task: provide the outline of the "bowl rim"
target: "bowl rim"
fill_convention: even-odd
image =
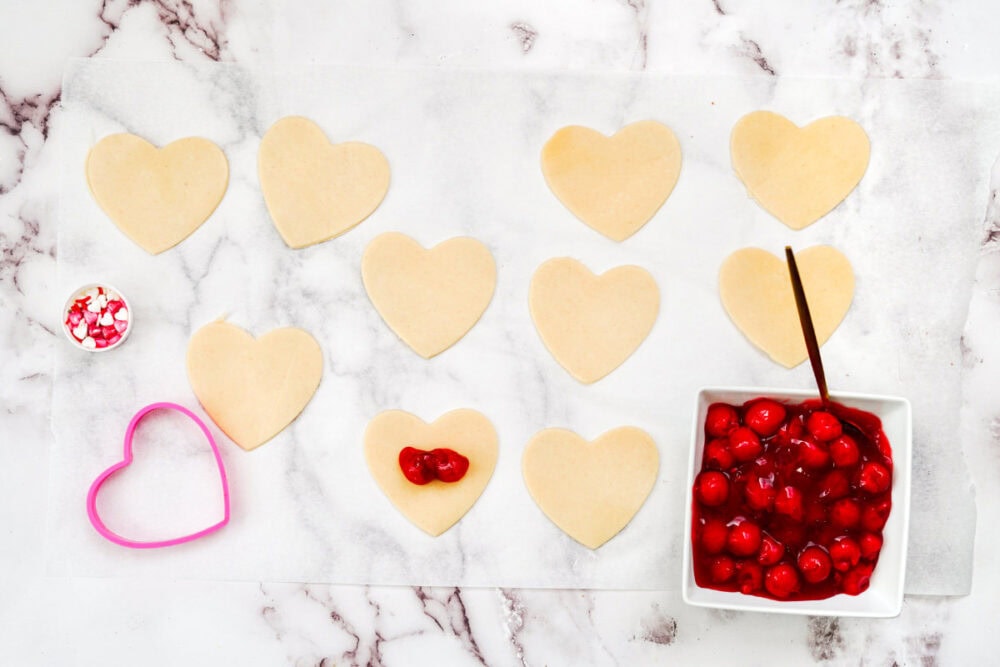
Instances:
[[[128,337],[134,327],[133,309],[130,302],[123,292],[115,286],[106,282],[89,282],[71,291],[64,304],[60,321],[60,327],[68,340],[72,343],[75,348],[86,352],[101,353],[110,351],[122,345]],[[72,304],[80,294],[97,287],[108,289],[117,293],[125,305],[129,315],[128,325],[117,342],[104,348],[89,349],[83,346],[81,342],[75,339],[70,332],[66,324],[66,317]]]
[[[871,609],[840,609],[825,607],[816,608],[815,604],[831,599],[784,602],[779,608],[770,606],[776,601],[734,592],[712,591],[724,596],[732,596],[732,601],[716,601],[700,600],[691,596],[692,588],[702,589],[693,582],[693,562],[691,536],[691,524],[693,516],[693,488],[699,436],[701,431],[700,409],[704,395],[716,393],[747,394],[747,399],[763,396],[785,399],[798,400],[818,397],[817,392],[811,389],[750,386],[733,386],[714,385],[701,387],[696,391],[688,463],[683,530],[683,550],[681,580],[682,597],[685,603],[700,607],[780,614],[826,616],[889,618],[901,614],[904,592],[910,521],[912,466],[912,407],[908,398],[901,396],[841,391],[831,391],[830,396],[834,401],[843,402],[859,401],[868,402],[895,403],[905,410],[904,443],[892,441],[894,478],[900,481],[899,488],[893,487],[893,507],[902,506],[900,534],[901,541],[895,575],[898,594],[889,600],[889,604]],[[895,478],[897,470],[902,470],[905,474]],[[867,592],[852,598],[857,600]]]

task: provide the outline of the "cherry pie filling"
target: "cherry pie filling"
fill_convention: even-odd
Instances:
[[[792,405],[767,398],[756,398],[740,406],[715,403],[706,411],[704,460],[693,489],[692,553],[696,584],[702,587],[781,600],[820,600],[839,594],[857,595],[867,589],[882,546],[882,531],[891,510],[892,450],[877,415],[833,403],[825,407],[818,399]]]

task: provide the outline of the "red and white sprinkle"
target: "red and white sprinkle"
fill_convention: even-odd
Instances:
[[[114,290],[103,285],[86,289],[70,300],[65,314],[64,325],[71,338],[85,349],[92,350],[106,349],[119,343],[126,334],[129,327],[129,312],[126,301]]]

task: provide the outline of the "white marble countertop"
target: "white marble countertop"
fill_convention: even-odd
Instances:
[[[10,3],[0,22],[0,309],[0,483],[7,499],[0,508],[0,664],[244,664],[248,665],[421,664],[553,665],[698,663],[781,664],[990,664],[1000,644],[992,625],[999,612],[1000,573],[993,564],[1000,541],[992,528],[1000,522],[1000,485],[994,472],[1000,464],[1000,342],[1000,252],[1000,210],[982,203],[988,226],[964,345],[966,373],[962,447],[976,488],[978,527],[972,595],[956,599],[907,597],[901,617],[887,620],[805,618],[721,612],[686,607],[677,593],[384,588],[266,583],[260,584],[49,577],[42,565],[53,348],[61,342],[52,313],[62,298],[53,287],[59,156],[48,139],[60,131],[60,84],[66,57],[87,55],[128,60],[218,60],[252,64],[321,62],[522,69],[649,70],[673,74],[936,78],[1000,83],[1000,44],[992,34],[1000,9],[983,0],[956,11],[950,3],[684,1],[650,3],[609,0],[507,3],[493,9],[457,0],[430,3],[209,1],[109,2],[63,0],[49,3]]]

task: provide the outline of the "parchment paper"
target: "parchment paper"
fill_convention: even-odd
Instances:
[[[809,364],[785,371],[751,346],[728,320],[717,295],[717,268],[730,252],[752,244],[779,254],[785,245],[833,244],[850,258],[858,281],[852,310],[823,351],[832,389],[907,396],[913,402],[915,446],[908,592],[952,595],[969,591],[975,510],[958,435],[962,335],[987,197],[989,169],[1000,147],[1000,92],[989,87],[940,82],[695,78],[631,75],[303,67],[250,71],[234,65],[142,64],[89,60],[70,63],[57,137],[62,146],[59,283],[64,292],[96,278],[117,286],[134,302],[135,331],[121,350],[89,355],[60,344],[53,401],[53,446],[47,553],[51,572],[64,574],[359,583],[642,589],[679,588],[686,465],[695,392],[702,385],[812,386]],[[103,541],[87,523],[83,500],[92,478],[121,456],[121,438],[131,414],[150,401],[172,400],[200,410],[185,377],[184,354],[190,333],[220,315],[258,335],[279,326],[302,326],[320,340],[327,364],[321,387],[300,418],[272,442],[248,454],[219,434],[233,489],[233,522],[218,534],[190,545],[155,551],[132,552]],[[179,247],[152,258],[125,238],[101,212],[87,190],[83,165],[88,148],[104,135],[125,130],[161,144],[192,134],[217,141],[230,160],[230,188],[216,213]],[[364,426],[380,410],[400,408],[430,420],[455,407],[475,408],[494,421],[502,448],[495,474],[478,503],[457,526],[438,539],[425,536],[394,510],[367,473],[360,442]],[[291,113],[313,118],[334,141],[367,140],[387,154],[393,172],[389,195],[370,219],[338,239],[301,251],[288,250],[270,223],[255,175],[259,139],[274,120]],[[422,360],[395,337],[368,302],[360,277],[360,257],[368,241],[384,231],[403,231],[427,246],[457,235],[472,235],[490,246],[499,266],[498,291],[484,317],[460,343],[431,361]],[[610,242],[575,219],[549,192],[539,170],[539,150],[557,128],[580,123],[610,134],[624,124],[649,117],[670,125],[681,140],[684,162],[679,182],[669,201],[645,228],[622,244]],[[533,504],[520,478],[520,453],[530,436],[544,427],[565,426],[589,438],[626,423],[652,434],[661,452],[660,478],[643,509],[620,535],[595,552],[579,545],[556,529]],[[728,133],[741,115],[760,108],[778,111],[800,124],[835,113],[860,121],[873,142],[871,164],[858,189],[830,215],[800,233],[787,229],[750,200],[730,165]],[[532,325],[526,302],[531,273],[553,256],[575,256],[597,272],[632,262],[650,270],[661,288],[662,310],[650,337],[622,367],[592,387],[579,385],[547,354]],[[207,448],[188,430],[171,436],[180,419],[161,415],[136,448],[146,467],[127,473],[104,500],[109,523],[144,535],[153,525],[171,531],[218,513],[217,485]]]

